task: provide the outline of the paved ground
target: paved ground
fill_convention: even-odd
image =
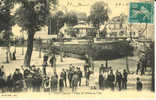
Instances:
[[[23,56],[22,53],[22,48],[18,47],[17,49],[16,47],[16,55],[17,59],[16,61],[12,61],[8,64],[5,63],[5,57],[6,59],[5,52],[5,48],[0,47],[0,64],[2,64],[6,67],[4,69],[7,75],[13,73],[16,68],[20,68],[20,67],[23,63],[24,54]],[[143,90],[145,90],[150,91],[151,85],[151,77],[150,72],[145,74],[148,74],[145,76],[141,76],[134,74],[129,75],[128,78],[128,90],[136,90],[136,77],[140,77],[143,82]],[[61,57],[57,56],[57,72],[59,75],[63,67],[64,68],[68,68],[69,64],[72,64],[76,66],[80,66],[83,71],[83,66],[84,62],[85,61],[73,58],[64,58],[64,62],[60,62],[60,58]],[[101,64],[105,64],[105,62],[103,61],[94,61],[95,67],[95,73],[91,75],[90,84],[90,86],[97,86],[98,78],[98,73],[99,67]],[[113,70],[117,70],[118,69],[120,71],[124,71],[122,70],[126,68],[125,62],[126,63],[124,58],[120,59],[109,61],[109,65],[112,66]],[[42,58],[39,58],[39,52],[37,51],[33,51],[32,55],[31,64],[35,64],[36,66],[41,68],[42,62]],[[129,57],[129,65],[130,71],[135,72],[136,68],[136,64],[138,59],[137,57]],[[86,87],[85,84],[85,78],[83,78],[82,81],[82,86],[76,91],[80,91],[84,90],[85,91],[90,90],[90,87]],[[51,67],[47,67],[47,72],[50,76],[52,72],[53,71]],[[71,89],[67,88],[65,88],[66,92],[68,91],[71,92]],[[24,48],[24,51],[26,51],[26,48]],[[117,89],[114,91],[118,91]],[[14,49],[10,50],[13,51],[13,50]],[[43,57],[43,52],[42,55]]]

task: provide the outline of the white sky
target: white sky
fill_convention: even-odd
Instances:
[[[115,17],[113,16],[118,16],[122,13],[125,13],[123,14],[128,15],[129,13],[129,2],[144,1],[148,1],[146,0],[59,0],[59,5],[58,9],[64,11],[64,12],[67,11],[83,12],[85,12],[88,16],[90,12],[90,8],[92,4],[93,5],[95,2],[99,1],[103,1],[108,4],[109,8],[111,9],[111,13],[109,14],[110,18]],[[17,25],[13,27],[13,33],[18,36],[21,36],[20,29]],[[36,37],[43,36],[43,33],[47,33],[45,34],[49,33],[47,31],[47,27],[44,28],[39,32],[36,34]],[[83,5],[81,6],[78,5]],[[119,6],[120,5],[122,6]]]

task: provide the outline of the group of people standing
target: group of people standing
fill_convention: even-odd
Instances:
[[[82,66],[77,66],[77,67],[71,64],[70,63],[69,68],[65,69],[63,68],[60,74],[58,75],[56,71],[56,59],[55,55],[52,55],[49,60],[49,58],[47,54],[45,54],[43,58],[43,61],[42,70],[34,65],[27,67],[20,66],[23,72],[23,74],[20,69],[17,68],[14,73],[9,75],[10,76],[6,76],[4,70],[4,66],[1,66],[0,69],[0,90],[4,91],[15,92],[26,91],[30,90],[35,92],[39,92],[43,90],[45,92],[55,92],[59,90],[61,93],[64,89],[65,88],[70,88],[73,90],[71,91],[76,91],[77,87],[80,87],[82,82],[82,78],[85,78],[86,82],[85,83],[86,86],[89,86],[90,76],[94,73],[91,69],[91,66],[87,63],[83,66],[84,68],[84,72],[81,70]],[[114,90],[116,86],[120,92],[123,89],[127,89],[128,73],[124,68],[123,73],[122,73],[117,70],[114,75],[114,73],[112,68],[110,67],[104,67],[104,66],[102,63],[99,69],[99,77],[98,81],[99,89],[103,90],[107,88],[109,88],[112,90]],[[48,60],[51,67],[55,69],[52,75],[53,76],[48,76],[46,72],[46,68],[48,65]],[[137,78],[137,84],[136,82],[137,88],[138,91],[142,90],[142,83],[140,80],[140,78]]]
[[[7,77],[6,74],[4,71],[4,66],[2,65],[0,69],[0,88],[1,92],[7,92],[5,91],[10,92],[17,92],[22,90],[23,84],[23,76],[21,72],[20,73],[20,69],[16,69],[14,73],[11,75],[10,73]]]
[[[43,58],[43,66],[42,64],[43,68],[43,71],[45,75],[46,73],[46,68],[48,65],[48,61],[49,59],[50,66],[55,69],[56,72],[56,58],[54,53],[50,58],[50,61],[48,55],[49,54],[45,54]]]
[[[114,75],[113,70],[111,67],[104,67],[104,66],[102,63],[101,66],[99,69],[99,83],[98,81],[99,85],[99,89],[104,90],[106,88],[110,88],[112,90],[116,89],[114,88],[117,87],[120,92],[122,89],[127,89],[128,73],[124,68],[123,73],[121,73],[121,72],[117,70]],[[142,90],[142,81],[141,83],[140,78],[137,78],[137,82],[136,84],[137,88],[135,88],[139,91]]]

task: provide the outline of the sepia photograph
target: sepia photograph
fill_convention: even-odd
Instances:
[[[66,99],[70,98],[75,99],[81,98],[92,99],[96,98],[109,99],[143,99],[154,100],[155,96],[155,55],[154,50],[155,46],[154,29],[154,0],[0,0],[0,98],[38,98],[42,99],[49,98],[57,98]]]

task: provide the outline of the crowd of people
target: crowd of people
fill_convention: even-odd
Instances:
[[[42,92],[40,91],[49,92],[55,92],[59,91],[60,92],[64,91],[64,88],[71,88],[72,91],[76,91],[77,88],[82,86],[81,82],[82,78],[85,78],[86,83],[82,85],[89,86],[90,80],[90,75],[93,74],[93,71],[91,71],[89,66],[86,64],[84,67],[84,74],[80,67],[76,67],[72,65],[67,69],[64,69],[64,67],[59,75],[55,71],[52,76],[49,76],[44,73],[44,71],[34,65],[33,65],[29,67],[23,67],[22,65],[20,69],[17,68],[14,73],[7,76],[6,75],[4,71],[4,67],[3,64],[0,68],[0,90],[3,92],[20,92],[25,91]],[[128,74],[125,69],[123,72],[123,73],[116,71],[115,76],[112,69],[110,68],[105,67],[104,68],[103,63],[99,69],[99,77],[98,85],[97,87],[96,85],[94,89],[98,89],[98,87],[102,90],[110,88],[112,90],[114,90],[116,87],[120,91],[123,89],[127,89],[127,80]],[[143,90],[142,89],[142,83],[139,78],[137,78],[136,89],[139,91]]]
[[[124,68],[123,74],[117,70],[115,73],[115,76],[111,67],[110,68],[102,66],[104,65],[102,64],[99,70],[99,88],[102,89],[107,88],[111,88],[111,90],[113,90],[115,89],[113,88],[117,86],[120,92],[122,89],[127,89],[127,80],[128,74],[126,70]]]
[[[87,87],[91,87],[92,90],[93,89],[99,89],[101,90],[110,89],[113,91],[115,90],[113,89],[118,89],[120,91],[127,88],[128,75],[129,73],[124,69],[122,73],[119,71],[117,69],[115,73],[114,73],[112,68],[110,67],[104,66],[102,63],[101,66],[99,68],[99,74],[98,85],[95,85],[94,88],[92,88],[89,83],[90,83],[90,77],[92,74],[95,75],[94,72],[89,64],[87,62],[83,67],[84,69],[82,70],[82,66],[75,66],[71,64],[65,69],[64,67],[59,75],[55,69],[50,77],[46,72],[46,68],[48,65],[48,55],[44,55],[42,69],[34,65],[27,67],[21,66],[21,68],[19,68],[15,69],[14,73],[7,76],[4,70],[4,66],[2,65],[1,64],[0,71],[0,90],[3,92],[20,92],[25,91],[42,92],[40,91],[49,92],[58,92],[56,91],[63,92],[64,90],[64,88],[71,88],[72,91],[76,91],[77,88],[82,86],[82,82],[83,81],[80,80],[85,79],[85,84],[83,84],[84,85]],[[52,69],[56,68],[56,59],[55,55],[54,55],[50,57],[49,63]],[[141,81],[140,78],[137,78],[136,86],[136,90],[141,91],[143,86]]]

